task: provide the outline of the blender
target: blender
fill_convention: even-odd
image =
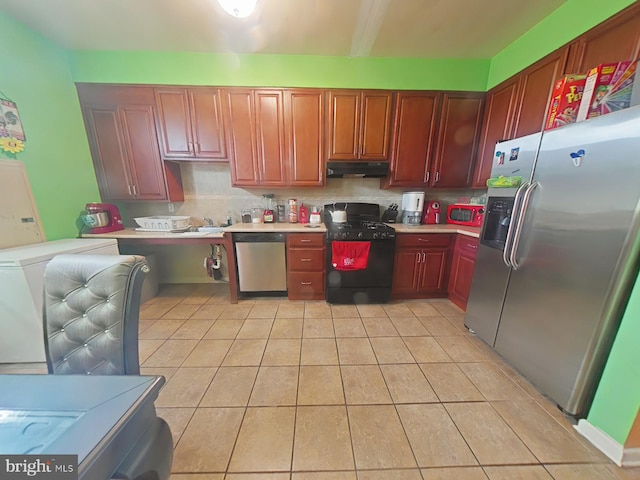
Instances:
[[[265,202],[265,206],[263,214],[263,219],[264,223],[275,223],[275,216],[274,212],[273,203],[274,194],[266,194],[262,196],[266,199]]]

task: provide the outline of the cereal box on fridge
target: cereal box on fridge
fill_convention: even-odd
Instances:
[[[582,96],[586,79],[586,75],[580,74],[572,74],[555,81],[548,113],[545,123],[545,130],[556,128],[576,121],[576,117]]]
[[[638,102],[640,95],[640,80],[637,74],[638,61],[634,61],[629,63],[627,67],[609,87],[600,102],[600,107],[603,113],[608,113],[630,107]]]
[[[620,79],[631,63],[631,61],[618,62],[603,64],[593,68],[588,72],[582,97],[578,111],[576,121],[581,121],[611,112],[604,101],[610,88]]]

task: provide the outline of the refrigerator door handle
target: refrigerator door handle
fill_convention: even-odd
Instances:
[[[517,220],[513,243],[510,254],[510,262],[514,270],[517,270],[520,266],[517,262],[517,251],[524,221],[530,198],[534,190],[538,187],[539,183],[535,181],[530,184],[523,197],[522,204],[519,216]]]
[[[504,264],[508,267],[512,266],[509,259],[510,253],[510,246],[512,242],[516,228],[516,222],[512,221],[509,226],[506,237],[505,244],[502,257]],[[514,216],[516,221],[521,215],[515,215],[516,210],[520,204],[520,198],[525,191],[529,185],[529,183],[525,181],[518,189],[514,197],[514,207],[512,216],[512,220]]]

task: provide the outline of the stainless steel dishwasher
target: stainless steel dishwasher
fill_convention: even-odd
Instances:
[[[244,232],[233,234],[233,238],[236,258],[240,294],[247,293],[274,293],[286,294],[287,286],[285,243],[286,235],[282,233],[273,233],[269,232],[255,233]]]

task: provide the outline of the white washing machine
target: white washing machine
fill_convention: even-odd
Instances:
[[[45,362],[42,313],[43,305],[43,276],[46,265],[55,256],[61,254],[119,254],[117,240],[113,239],[65,239],[4,249],[0,249],[0,363],[20,363]]]

